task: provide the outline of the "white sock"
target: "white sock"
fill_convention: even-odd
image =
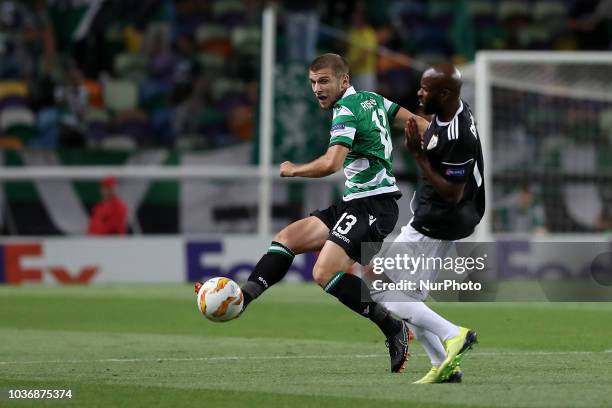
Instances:
[[[414,325],[408,324],[414,334],[416,339],[421,343],[430,359],[432,366],[440,366],[446,357],[446,352],[439,337],[434,334],[433,333]]]
[[[385,307],[396,315],[414,325],[431,332],[440,338],[440,340],[444,341],[456,336],[459,334],[459,327],[450,322],[439,315],[422,302],[411,300],[412,298],[405,296],[406,301],[382,302]],[[398,296],[397,293],[393,295]]]

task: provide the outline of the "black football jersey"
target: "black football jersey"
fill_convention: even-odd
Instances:
[[[459,109],[450,122],[441,122],[435,115],[424,135],[423,146],[427,157],[433,169],[451,183],[465,183],[464,193],[459,203],[453,204],[446,201],[436,192],[430,182],[422,177],[415,198],[416,205],[412,225],[416,230],[429,237],[446,240],[457,240],[469,236],[484,215],[485,203],[484,167],[481,144],[472,113],[466,101],[461,101]]]

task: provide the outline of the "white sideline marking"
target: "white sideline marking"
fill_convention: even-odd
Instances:
[[[121,363],[144,362],[159,362],[168,361],[172,362],[211,361],[244,360],[287,360],[310,359],[358,358],[381,358],[387,356],[383,354],[358,354],[354,355],[309,355],[297,356],[299,355],[285,356],[281,355],[275,356],[224,356],[176,358],[172,357],[146,358],[114,358],[91,360],[51,360],[29,361],[0,361],[0,365],[42,364],[62,363],[67,364],[98,363]],[[480,352],[476,351],[470,354],[470,358],[481,356],[493,356],[497,357],[501,356],[528,355],[534,356],[557,355],[578,355],[589,354],[612,353],[612,349],[608,349],[601,352],[597,351],[569,351],[549,352],[543,351],[521,352]],[[426,354],[416,353],[411,354],[417,357],[425,357]]]
[[[148,362],[177,361],[216,361],[239,360],[280,360],[303,359],[319,359],[342,358],[369,358],[382,357],[385,355],[361,355],[315,355],[293,356],[224,356],[202,357],[196,357],[176,358],[170,357],[148,358],[115,358],[92,360],[51,360],[29,361],[0,361],[0,365],[18,364],[36,364],[59,363],[77,364],[84,363],[104,363],[108,362],[113,363]]]

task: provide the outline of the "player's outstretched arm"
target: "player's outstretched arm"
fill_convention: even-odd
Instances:
[[[283,162],[280,166],[280,173],[281,177],[301,177],[318,178],[327,176],[333,174],[341,168],[348,153],[349,149],[341,144],[337,144],[329,147],[325,154],[311,162],[304,164],[295,164],[289,161]]]
[[[416,122],[419,134],[424,134],[426,130],[429,125],[429,121],[422,117],[413,113],[410,111],[402,107],[400,107],[393,120],[393,127],[404,129],[408,120],[413,118]]]
[[[416,119],[412,118],[407,121],[405,131],[405,142],[408,149],[413,156],[423,175],[432,185],[435,190],[443,199],[452,204],[456,204],[462,199],[465,183],[452,183],[447,180],[432,168],[431,164],[425,154],[422,141],[423,133],[419,132]]]

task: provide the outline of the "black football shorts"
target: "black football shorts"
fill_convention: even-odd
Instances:
[[[382,195],[362,198],[335,204],[323,210],[316,210],[310,214],[323,221],[330,230],[328,240],[340,245],[351,259],[363,265],[367,265],[375,254],[379,251],[386,236],[392,232],[398,219],[398,206],[396,201],[397,197],[390,195]]]

